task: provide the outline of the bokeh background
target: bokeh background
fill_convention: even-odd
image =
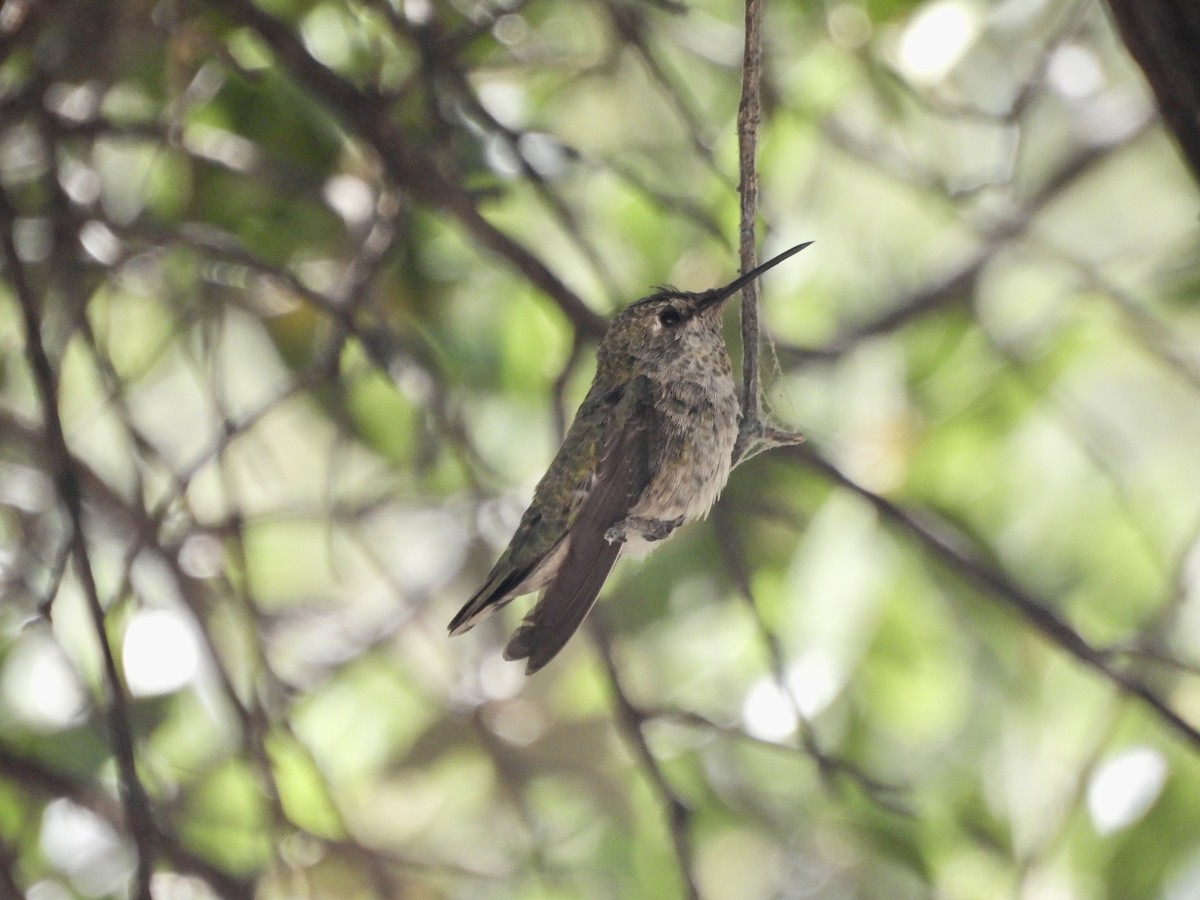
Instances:
[[[587,627],[549,667],[529,680],[498,651],[529,601],[452,641],[444,627],[501,551],[590,379],[594,347],[607,317],[657,284],[710,288],[738,272],[737,131],[744,7],[733,0],[396,0],[6,0],[0,11],[0,894],[26,897],[287,898],[1195,898],[1200,890],[1200,194],[1103,5],[1093,0],[769,0],[763,12],[760,257],[807,239],[815,245],[762,280],[764,399],[774,421],[810,438],[740,465],[709,521],[689,526],[644,562],[620,563]],[[730,349],[739,357],[737,312],[729,312]]]

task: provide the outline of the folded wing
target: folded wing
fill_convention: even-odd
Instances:
[[[595,483],[580,507],[569,530],[566,554],[556,576],[505,648],[504,657],[510,660],[527,659],[527,675],[539,670],[559,652],[585,619],[619,554],[622,545],[604,539],[609,528],[624,519],[636,503],[652,476],[653,452],[651,436],[656,433],[655,422],[659,415],[653,404],[646,380],[640,377],[628,385],[600,442]]]

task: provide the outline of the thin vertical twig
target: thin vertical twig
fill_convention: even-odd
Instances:
[[[750,271],[756,264],[756,229],[758,214],[757,142],[761,113],[762,52],[761,37],[763,0],[746,0],[741,95],[737,122],[739,158],[739,251],[741,271]],[[757,283],[753,280],[743,287],[741,312],[742,356],[742,418],[733,454],[734,466],[767,449],[799,443],[804,440],[802,435],[773,428],[763,421],[760,357],[762,340]]]
[[[24,272],[13,235],[16,214],[6,194],[0,188],[0,247],[5,269],[21,310],[25,333],[26,355],[43,411],[46,450],[57,493],[69,520],[69,546],[100,649],[109,696],[107,715],[114,755],[118,766],[119,790],[126,825],[136,847],[136,866],[133,896],[140,900],[151,900],[150,883],[156,856],[157,839],[146,792],[138,776],[128,701],[107,633],[103,606],[101,602],[83,526],[82,490],[67,443],[58,407],[57,379],[42,339],[38,302]]]
[[[750,271],[757,264],[756,249],[756,229],[758,210],[757,138],[761,114],[761,24],[762,0],[747,0],[745,8],[745,24],[741,95],[737,121],[739,161],[739,258],[742,272]],[[741,329],[743,344],[743,371],[742,406],[744,421],[759,421],[761,417],[759,358],[761,331],[758,314],[758,294],[756,282],[751,281],[742,289]]]

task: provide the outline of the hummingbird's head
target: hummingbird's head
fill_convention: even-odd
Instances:
[[[725,286],[697,293],[683,291],[670,287],[661,287],[654,294],[633,303],[618,315],[603,338],[598,353],[599,366],[614,368],[614,375],[647,366],[675,368],[674,363],[714,350],[725,351],[720,329],[720,313],[726,300],[764,272],[809,245],[805,243],[790,249],[740,276]]]
[[[655,293],[632,304],[620,313],[610,327],[601,344],[599,355],[602,362],[610,360],[619,367],[638,367],[639,363],[669,364],[693,351],[698,344],[712,345],[720,341],[720,312],[729,294],[718,296],[716,291],[697,293],[681,291],[671,287],[661,287]]]

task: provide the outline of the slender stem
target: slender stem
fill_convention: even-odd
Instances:
[[[745,8],[745,26],[741,97],[739,105],[738,124],[740,221],[739,226],[739,252],[742,272],[748,271],[756,265],[756,225],[758,214],[757,139],[761,113],[761,24],[762,0],[747,0]],[[742,366],[743,370],[742,407],[744,423],[758,423],[761,418],[759,355],[761,332],[759,320],[757,283],[752,281],[742,289],[741,326],[743,345]]]
[[[934,516],[898,505],[858,484],[817,451],[810,448],[795,448],[790,458],[816,472],[829,482],[851,491],[872,505],[883,519],[918,541],[930,555],[986,596],[997,600],[1011,609],[1049,641],[1112,683],[1117,689],[1139,701],[1194,748],[1200,747],[1200,730],[1134,675],[1114,667],[1107,653],[1089,643],[1075,627],[1058,613],[1051,602],[1026,590],[1001,569],[990,564],[971,540]]]
[[[46,449],[59,498],[69,519],[69,545],[100,649],[109,692],[108,723],[118,768],[121,802],[128,830],[134,841],[137,853],[134,893],[137,900],[150,900],[150,884],[156,853],[157,841],[146,792],[138,777],[128,702],[106,629],[105,614],[99,595],[83,525],[83,510],[81,486],[67,443],[58,407],[57,380],[42,339],[38,304],[17,252],[13,234],[16,215],[6,194],[0,188],[0,255],[21,309],[25,333],[26,354],[43,410]]]
[[[746,0],[744,50],[742,70],[742,87],[738,118],[740,220],[739,225],[739,249],[741,270],[746,273],[756,266],[756,227],[758,216],[757,140],[761,114],[761,79],[762,71],[761,26],[763,0]],[[737,465],[766,449],[800,443],[804,439],[802,435],[773,428],[763,420],[760,360],[762,339],[757,282],[751,281],[742,288],[741,318],[743,375],[741,405],[742,417],[733,453],[733,465]]]

